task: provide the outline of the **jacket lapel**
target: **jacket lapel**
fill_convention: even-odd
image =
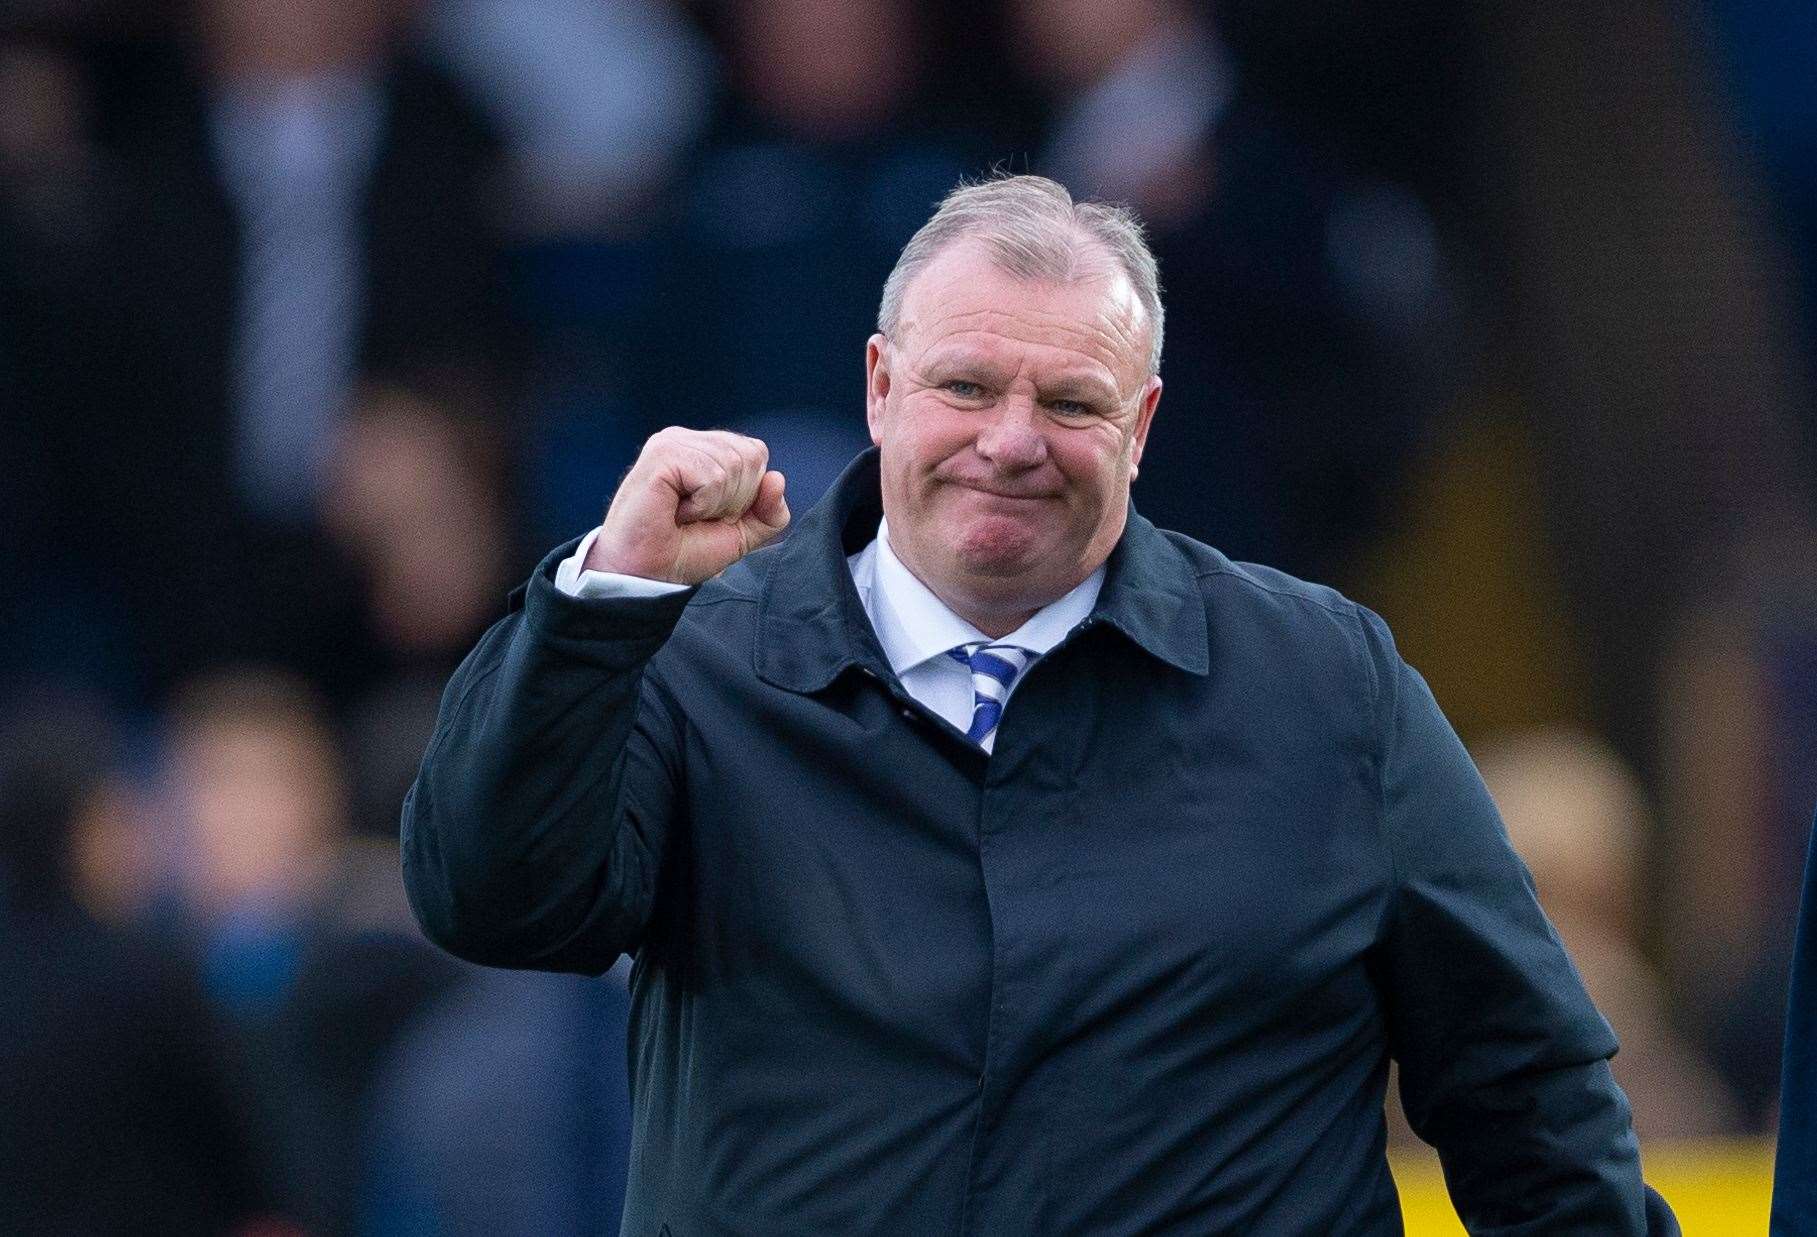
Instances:
[[[1091,621],[1107,623],[1154,657],[1188,673],[1203,676],[1209,673],[1209,647],[1206,608],[1194,569],[1184,553],[1164,534],[1130,506],[1125,529],[1107,564],[1106,580]]]
[[[881,647],[856,591],[846,559],[873,539],[882,516],[877,449],[871,447],[859,455],[843,472],[820,502],[799,519],[779,547],[761,586],[755,668],[761,680],[798,694],[820,691],[849,667],[862,666],[884,680],[892,678]]]

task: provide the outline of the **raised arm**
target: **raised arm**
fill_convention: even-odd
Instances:
[[[428,937],[457,956],[488,965],[598,973],[636,945],[651,914],[678,781],[677,705],[645,669],[679,622],[693,588],[660,597],[586,598],[565,595],[552,582],[559,551],[540,566],[511,613],[494,625],[458,669],[444,695],[436,729],[402,813],[403,878],[417,917]],[[730,433],[668,429],[652,437],[621,485],[588,554],[587,569],[693,586],[781,533],[789,519],[781,474],[767,470],[767,451],[761,442]]]

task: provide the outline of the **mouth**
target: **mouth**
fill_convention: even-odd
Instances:
[[[965,482],[955,482],[959,487],[997,499],[1024,502],[1035,502],[1048,500],[1057,497],[1051,493],[1041,492],[1021,493],[1002,490],[975,483]]]

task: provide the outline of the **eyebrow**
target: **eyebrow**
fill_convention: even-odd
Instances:
[[[993,362],[984,354],[969,350],[954,349],[950,351],[938,351],[922,360],[922,369],[933,371],[966,370],[987,373],[999,373],[1002,366]]]
[[[1121,396],[1108,384],[1099,379],[1078,375],[1068,375],[1039,388],[1039,393],[1043,399],[1075,399],[1084,402],[1096,402],[1115,403]]]

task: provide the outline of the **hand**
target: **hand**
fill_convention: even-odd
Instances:
[[[699,431],[670,426],[650,438],[612,499],[599,534],[590,549],[584,568],[690,585],[704,581],[779,535],[790,522],[782,473],[767,469],[768,447],[760,440],[726,431]]]

